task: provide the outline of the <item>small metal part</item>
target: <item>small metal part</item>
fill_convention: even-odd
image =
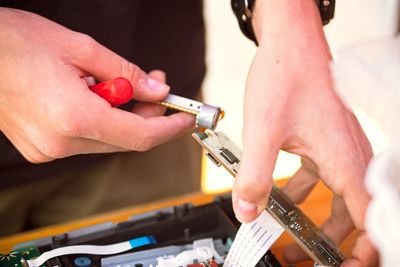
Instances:
[[[325,240],[321,240],[317,245],[320,249],[321,251],[322,252],[329,256],[329,255],[333,255],[335,252],[331,247]],[[334,257],[330,257],[331,261],[332,261],[331,264],[339,266],[342,263],[335,258]]]
[[[270,202],[276,203],[281,210],[282,210],[282,214],[289,214],[294,208],[294,206],[290,204],[286,196],[287,195],[284,195],[282,191],[278,190],[272,190],[270,196]]]
[[[160,102],[160,104],[172,109],[192,114],[196,116],[196,126],[200,128],[204,128],[214,130],[216,127],[219,120],[223,118],[224,114],[220,107],[210,105],[190,99],[179,96],[173,94],[169,94],[165,99]]]
[[[27,260],[25,258],[21,257],[20,261],[22,266],[23,267],[29,267]]]
[[[323,4],[325,7],[330,5],[330,1],[328,0],[324,0],[323,3]]]
[[[205,155],[218,167],[222,166],[220,165],[222,164],[211,155],[213,154],[207,153]]]
[[[293,238],[302,249],[316,262],[320,265],[332,266],[337,267],[344,261],[345,257],[335,245],[278,187],[273,185],[266,209],[276,220]],[[209,156],[214,162],[216,161],[235,177],[240,167],[241,151],[224,133],[207,130],[205,132],[193,134],[194,139],[204,148]]]
[[[231,164],[238,163],[239,161],[239,160],[230,150],[226,148],[222,148],[220,154]]]

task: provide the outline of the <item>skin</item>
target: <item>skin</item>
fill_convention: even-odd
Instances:
[[[363,179],[366,167],[372,155],[371,147],[354,114],[345,107],[333,90],[329,66],[331,55],[322,30],[318,12],[312,0],[257,0],[255,8],[253,22],[259,46],[248,76],[245,98],[245,123],[243,132],[244,146],[241,168],[233,189],[233,206],[239,221],[248,222],[256,218],[265,207],[272,183],[271,177],[278,151],[282,149],[302,156],[302,166],[283,190],[296,203],[302,202],[320,178],[335,194],[330,216],[321,227],[334,242],[340,243],[355,227],[360,230],[360,235],[349,259],[342,266],[374,266],[377,262],[376,252],[365,233],[365,211],[370,198],[365,189]],[[137,66],[125,60],[84,34],[74,32],[34,14],[11,9],[0,8],[0,114],[0,129],[23,155],[31,162],[40,163],[77,154],[135,150],[142,151],[177,137],[192,127],[194,123],[193,116],[179,113],[166,117],[162,106],[146,103],[163,99],[168,93],[164,73],[155,70],[148,75]],[[88,75],[100,80],[109,80],[120,76],[130,80],[135,90],[135,99],[142,102],[135,106],[132,113],[113,108],[107,102],[90,91],[84,79]],[[285,257],[288,262],[298,262],[306,257],[298,247],[293,246],[286,251]]]
[[[334,91],[329,65],[332,59],[323,31],[317,8],[312,0],[295,1],[291,0],[260,0],[256,2],[252,21],[259,45],[247,78],[244,107],[243,154],[240,170],[233,189],[233,205],[237,218],[243,222],[249,222],[255,219],[265,207],[272,184],[272,174],[278,153],[280,149],[302,156],[302,166],[283,189],[296,204],[302,202],[320,178],[335,194],[331,209],[331,215],[322,226],[323,231],[338,245],[355,228],[359,229],[360,234],[350,256],[341,266],[377,266],[377,254],[365,232],[365,212],[370,199],[364,185],[364,174],[369,161],[372,156],[372,149],[354,114],[345,107]],[[308,258],[300,248],[294,245],[286,249],[284,256],[289,263],[295,263]]]
[[[129,150],[144,151],[179,136],[194,126],[194,117],[180,112],[170,116],[163,116],[164,108],[146,102],[160,101],[168,94],[169,88],[165,83],[165,75],[157,70],[148,75],[137,66],[127,61],[98,43],[87,35],[72,31],[35,14],[14,9],[0,8],[0,63],[1,67],[0,78],[0,129],[28,161],[35,163],[40,163],[77,154],[94,153],[104,153]],[[129,79],[135,91],[134,99],[143,102],[135,106],[132,113],[113,108],[106,101],[90,91],[83,77],[92,76],[101,81],[122,77]]]

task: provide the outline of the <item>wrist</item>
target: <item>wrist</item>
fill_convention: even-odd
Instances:
[[[278,37],[288,35],[298,35],[299,38],[303,36],[304,32],[309,32],[314,30],[318,31],[322,31],[322,26],[320,14],[314,0],[282,0],[278,1],[270,0],[256,0],[253,9],[252,25],[255,35],[260,45]]]

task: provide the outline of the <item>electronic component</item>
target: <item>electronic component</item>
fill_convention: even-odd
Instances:
[[[160,102],[160,104],[172,109],[185,112],[192,114],[196,116],[196,126],[202,128],[214,130],[216,128],[218,121],[224,117],[224,111],[222,111],[220,107],[210,105],[200,102],[179,96],[173,94],[169,94],[165,99]]]
[[[125,221],[116,223],[108,222],[83,228],[53,236],[17,244],[14,251],[6,255],[0,255],[0,267],[28,267],[28,261],[42,257],[63,249],[80,246],[86,247],[87,245],[101,247],[114,245],[107,245],[137,237],[151,235],[156,239],[158,243],[144,247],[119,253],[115,255],[107,255],[85,254],[91,251],[81,249],[71,254],[64,254],[48,260],[39,267],[88,267],[92,266],[115,267],[146,267],[150,266],[157,267],[157,257],[168,255],[177,256],[184,251],[207,247],[210,256],[212,251],[212,259],[201,262],[196,259],[186,266],[193,267],[201,266],[208,267],[221,267],[229,251],[240,224],[235,218],[232,208],[230,195],[220,196],[213,202],[204,205],[194,206],[189,203],[136,215]],[[269,250],[257,264],[256,267],[282,267]]]
[[[207,262],[210,258],[211,260],[213,255],[211,249],[208,247],[199,247],[197,248],[192,248],[194,249],[184,251],[175,256],[174,255],[162,256],[157,258],[157,262],[158,262],[156,267],[168,267],[185,266],[196,263],[201,262]]]
[[[34,246],[28,247],[14,250],[7,254],[6,255],[0,254],[0,267],[24,267],[28,266],[27,264],[27,260],[32,259],[37,257],[41,254],[40,253],[37,247]]]
[[[223,258],[219,255],[225,255],[229,249],[229,246],[220,239],[205,238],[203,239],[196,240],[191,244],[182,245],[178,246],[176,245],[150,249],[126,254],[107,257],[102,259],[101,264],[104,267],[111,267],[124,266],[128,267],[143,266],[163,267],[168,266],[184,266],[193,263],[197,260],[200,262],[205,262],[209,259],[214,258],[217,263],[223,263]]]
[[[101,246],[89,245],[84,245],[68,246],[48,251],[44,253],[37,258],[28,260],[26,262],[28,267],[36,267],[40,266],[47,261],[52,258],[53,258],[65,255],[76,254],[82,254],[105,255],[115,254],[119,253],[143,246],[156,243],[154,236],[145,236],[143,237],[135,238],[128,241],[118,243],[110,245]]]
[[[170,93],[166,98],[158,103],[172,109],[192,114],[196,116],[196,127],[214,130],[216,127],[219,120],[223,118],[224,114],[220,107],[210,105],[190,99],[179,96]],[[131,101],[134,94],[134,89],[129,80],[119,77],[114,79],[89,86],[90,90],[106,100],[108,102],[114,107],[117,107]]]
[[[218,267],[218,264],[215,262],[216,261],[211,259],[205,262],[201,263],[190,264],[186,266],[188,267]]]
[[[338,266],[344,261],[345,257],[340,251],[318,227],[280,190],[277,186],[273,185],[266,209],[285,229],[303,249],[315,262],[321,265],[332,266]],[[194,133],[193,136],[200,144],[214,161],[223,166],[235,177],[238,172],[240,165],[241,151],[226,135],[220,132],[207,131],[200,133]]]

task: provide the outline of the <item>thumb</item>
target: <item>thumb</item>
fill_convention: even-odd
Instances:
[[[232,198],[234,211],[238,220],[242,222],[250,222],[258,217],[259,214],[266,208],[268,197],[272,187],[272,174],[280,146],[275,142],[273,138],[269,138],[258,129],[251,129],[252,127],[245,124],[244,129],[243,152],[241,166],[233,187]]]
[[[80,33],[78,43],[76,49],[72,48],[72,56],[70,59],[75,66],[101,81],[110,80],[119,77],[127,78],[131,83],[134,89],[134,99],[141,101],[152,102],[161,100],[166,97],[169,92],[170,87],[163,82],[149,76],[138,66],[128,61],[100,44],[92,38]]]

